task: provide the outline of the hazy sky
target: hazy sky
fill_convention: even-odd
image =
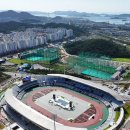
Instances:
[[[130,0],[0,0],[0,10],[15,10],[32,11],[37,11],[50,12],[58,10],[70,10],[83,12],[88,12],[105,13],[130,13]]]

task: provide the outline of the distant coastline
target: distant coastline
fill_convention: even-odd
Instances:
[[[72,17],[76,18],[74,17],[79,18],[88,19],[88,20],[96,22],[106,22],[112,24],[123,24],[130,23],[130,17],[121,17],[117,15],[118,16],[106,15],[93,15],[93,13],[91,17],[91,15],[85,16],[87,17],[83,16],[75,16],[71,15],[71,16],[63,14],[56,14],[55,12],[51,13],[46,13],[42,12],[44,13],[40,12],[28,12],[31,13],[33,15],[37,16],[41,16],[52,17],[53,18],[57,16],[66,17],[74,18]]]

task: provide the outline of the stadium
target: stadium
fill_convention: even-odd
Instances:
[[[117,128],[122,123],[124,116],[124,111],[122,107],[123,105],[123,99],[116,93],[110,89],[95,83],[79,78],[67,75],[59,74],[51,74],[43,76],[38,76],[36,80],[29,77],[24,78],[22,82],[12,88],[7,90],[5,94],[6,105],[5,109],[7,113],[17,121],[16,116],[23,121],[28,123],[33,126],[30,130],[89,130],[103,130],[109,126],[108,130],[113,130]],[[120,116],[116,123],[114,121],[115,113],[116,109],[120,109]]]

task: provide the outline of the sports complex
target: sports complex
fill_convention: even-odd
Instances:
[[[58,48],[53,48],[49,47],[51,48],[43,48],[33,49],[29,51],[26,51],[22,53],[20,53],[19,57],[21,58],[19,59],[23,59],[31,62],[38,62],[38,61],[50,63],[57,61],[60,57],[59,50]]]
[[[58,74],[49,74],[51,75],[39,76],[35,79],[30,78],[24,79],[21,83],[6,91],[5,96],[6,104],[7,102],[6,109],[9,114],[18,115],[23,120],[28,122],[28,121],[32,123],[36,130],[103,130],[107,128],[109,130],[113,130],[117,128],[122,122],[124,118],[124,111],[122,107],[123,105],[123,99],[116,93],[112,90],[98,84],[93,83],[93,82],[82,79],[68,75]],[[118,108],[120,111],[120,116],[116,122],[114,122],[115,112]]]
[[[120,66],[124,66],[123,64],[119,64],[119,62],[114,62],[109,58],[104,56],[96,57],[98,55],[94,54],[96,55],[89,53],[91,54],[87,53],[89,54],[83,55],[84,54],[74,57],[76,56],[73,56],[67,59],[68,64],[72,71],[76,72],[74,73],[82,74],[88,76],[93,77],[104,80],[114,80],[118,77],[116,76],[115,76],[117,72],[117,68],[122,67]]]
[[[110,57],[103,56],[98,54],[91,53],[87,52],[89,53],[84,53],[78,54],[80,55],[76,57],[74,56],[70,56],[67,60],[67,65],[70,70],[74,71],[74,73],[82,74],[83,75],[93,77],[104,80],[109,80],[113,79],[113,75],[118,71],[116,69],[120,66],[122,66],[119,63],[115,62],[112,61]],[[46,48],[42,48],[34,49],[20,53],[19,56],[20,59],[30,63],[54,63],[58,61],[59,61],[62,56],[60,53],[60,49],[59,49],[55,47],[44,47]]]

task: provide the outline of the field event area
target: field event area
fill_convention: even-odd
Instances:
[[[60,123],[62,123],[69,126],[73,126],[88,127],[88,130],[91,129],[91,124],[93,128],[95,126],[97,126],[107,118],[109,113],[107,109],[101,102],[96,100],[96,99],[85,96],[82,95],[73,91],[59,87],[52,87],[54,88],[44,86],[44,87],[35,88],[32,90],[28,91],[21,100],[29,106],[30,106],[37,111],[50,118],[53,119],[53,116],[56,115],[56,121]],[[69,102],[71,101],[73,105],[73,109],[63,108],[63,107],[67,106],[67,102]],[[57,103],[53,103],[51,102],[55,94],[58,99]],[[106,111],[107,115],[105,115],[104,111],[105,113]],[[58,104],[61,103],[60,105]],[[61,105],[62,103],[62,107]]]

